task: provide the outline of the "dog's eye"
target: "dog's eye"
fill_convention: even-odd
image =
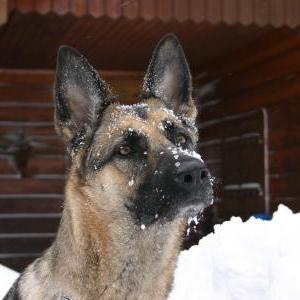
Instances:
[[[183,134],[179,134],[178,136],[177,134],[176,140],[176,144],[180,146],[182,146],[186,144],[187,143],[187,139]]]
[[[120,146],[119,150],[119,154],[124,156],[128,155],[132,152],[132,148],[130,146],[126,146],[127,145],[123,146]]]

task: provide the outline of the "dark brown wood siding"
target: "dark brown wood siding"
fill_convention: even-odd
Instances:
[[[53,125],[52,87],[54,75],[53,71],[36,71],[0,70],[0,263],[17,270],[21,270],[51,244],[56,232],[61,215],[63,200],[63,193],[66,174],[66,162],[63,143],[56,135]],[[102,72],[103,77],[114,87],[122,102],[129,103],[136,101],[142,75],[136,72]]]
[[[238,185],[249,181],[240,177],[254,175],[257,183],[262,182],[261,171],[264,167],[268,168],[264,176],[269,187],[270,197],[269,207],[271,212],[275,210],[279,203],[284,203],[295,211],[300,211],[300,166],[299,162],[300,146],[300,99],[300,39],[297,33],[282,28],[257,40],[248,46],[214,63],[203,67],[203,71],[196,80],[199,105],[201,111],[199,119],[203,128],[200,132],[200,150],[201,144],[208,144],[217,139],[224,140],[224,132],[228,132],[228,124],[220,123],[219,127],[214,123],[239,115],[245,115],[233,127],[235,132],[243,130],[247,134],[247,123],[253,127],[258,134],[256,144],[251,151],[251,145],[247,146],[247,151],[243,154],[237,143],[223,148],[217,152],[212,148],[203,148],[205,160],[216,162],[211,167],[216,176],[219,183],[221,200],[218,205],[219,213],[228,217],[232,214],[241,214],[247,217],[254,213],[265,212],[265,196],[266,190],[262,189],[263,195],[260,200],[250,193],[249,197],[242,193],[242,197],[236,194],[231,194],[229,198],[223,188],[227,182]],[[250,120],[246,114],[260,112],[265,115]],[[266,141],[268,147],[266,152],[259,146]],[[261,158],[262,153],[268,161]],[[237,210],[237,204],[241,209]],[[269,169],[265,164],[269,164]]]

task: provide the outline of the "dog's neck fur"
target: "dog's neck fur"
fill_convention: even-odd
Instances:
[[[106,214],[107,220],[100,219],[92,204],[88,203],[85,195],[74,189],[69,189],[70,182],[66,189],[66,197],[63,215],[56,241],[48,251],[30,267],[30,272],[26,272],[20,283],[25,294],[30,286],[37,289],[37,297],[43,299],[59,299],[63,296],[72,299],[165,299],[171,287],[177,257],[180,250],[181,239],[185,224],[182,218],[162,225],[158,223],[148,227],[144,230],[137,226],[133,226],[131,221],[126,218],[113,218]],[[43,282],[38,282],[41,277]],[[46,295],[41,293],[48,291]],[[110,225],[114,222],[114,226]]]

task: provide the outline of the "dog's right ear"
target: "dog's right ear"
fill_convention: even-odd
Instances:
[[[75,136],[92,129],[94,124],[98,121],[101,114],[106,107],[110,102],[108,88],[103,80],[101,80],[97,72],[89,63],[86,58],[73,48],[66,46],[61,46],[58,52],[55,86],[55,127],[58,134],[62,136],[67,142],[71,142]]]
[[[167,34],[158,43],[153,53],[151,60],[144,78],[143,88],[141,94],[142,99],[152,98],[153,97],[161,100],[169,108],[173,110],[176,114],[184,116],[194,120],[197,114],[197,109],[192,98],[192,79],[189,66],[186,59],[184,52],[177,37],[173,34]]]

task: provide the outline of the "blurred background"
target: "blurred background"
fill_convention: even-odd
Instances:
[[[300,41],[299,33],[300,17],[300,1],[296,0],[73,0],[0,0],[0,263],[20,271],[50,245],[54,238],[61,215],[66,165],[63,142],[56,136],[53,126],[52,90],[57,49],[62,44],[73,46],[85,55],[119,96],[119,100],[124,103],[136,103],[143,75],[155,45],[165,33],[174,32],[180,39],[191,67],[194,80],[194,98],[199,110],[199,150],[214,177],[215,204],[204,213],[198,225],[192,224],[190,233],[185,242],[185,248],[197,242],[199,238],[212,230],[212,225],[223,221],[233,216],[241,216],[244,220],[253,215],[267,219],[281,202],[295,211],[300,211]]]

